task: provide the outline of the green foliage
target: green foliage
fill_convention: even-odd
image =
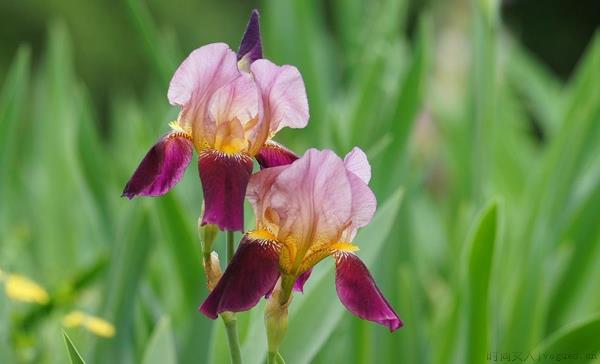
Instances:
[[[71,340],[67,334],[63,330],[63,336],[65,344],[67,348],[68,353],[71,364],[85,364],[85,362],[73,344]]]
[[[357,235],[358,252],[406,326],[394,333],[346,313],[336,296],[331,264],[323,262],[291,305],[289,329],[280,352],[288,363],[482,363],[490,352],[546,354],[572,352],[591,355],[578,360],[585,363],[599,353],[600,264],[600,36],[596,34],[569,82],[560,81],[503,29],[496,1],[471,1],[471,7],[450,8],[443,2],[428,2],[409,37],[406,0],[330,1],[334,11],[326,12],[317,0],[265,0],[261,8],[265,54],[277,62],[299,66],[309,93],[311,120],[307,129],[283,131],[276,139],[301,153],[309,147],[330,148],[343,155],[355,144],[366,150],[373,167],[372,183],[379,205],[375,219]],[[186,52],[140,0],[126,0],[122,9],[153,68],[143,94],[114,89],[103,113],[95,107],[74,63],[69,30],[60,20],[50,24],[44,50],[23,45],[14,56],[0,90],[0,270],[29,276],[49,292],[50,304],[39,306],[11,301],[0,290],[0,363],[63,363],[66,355],[60,335],[62,318],[72,310],[81,310],[113,322],[117,332],[114,338],[97,337],[78,327],[68,330],[89,363],[228,363],[224,325],[208,320],[195,311],[206,295],[196,226],[202,200],[194,164],[177,187],[163,198],[127,200],[119,197],[124,184],[145,152],[178,113],[165,99],[167,81]],[[237,316],[245,363],[263,363],[267,356],[262,301],[254,310]],[[72,363],[83,362],[68,336],[63,335]],[[540,140],[531,131],[532,119],[543,132]],[[224,258],[224,236],[214,243]]]

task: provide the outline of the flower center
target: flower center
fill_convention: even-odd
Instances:
[[[236,154],[247,150],[248,146],[248,142],[245,136],[245,132],[244,128],[238,119],[236,118],[227,122],[221,122],[217,127],[215,135],[215,143],[214,148],[228,154]]]

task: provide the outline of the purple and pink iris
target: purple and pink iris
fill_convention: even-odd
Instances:
[[[314,265],[330,256],[335,260],[337,293],[343,305],[358,317],[381,324],[393,331],[402,326],[402,322],[381,292],[364,264],[355,253],[359,248],[352,243],[358,229],[369,223],[376,209],[376,199],[368,184],[372,173],[366,155],[358,148],[354,148],[343,160],[331,151],[310,149],[301,158],[271,139],[283,127],[302,128],[306,126],[309,116],[305,87],[299,71],[291,65],[278,66],[262,57],[258,13],[253,11],[237,55],[224,43],[209,44],[193,51],[177,69],[169,86],[168,95],[170,103],[182,107],[177,120],[171,124],[172,130],[164,136],[150,149],[125,187],[123,195],[129,198],[137,196],[158,196],[166,193],[178,182],[192,158],[194,148],[199,156],[198,167],[204,194],[205,209],[201,224],[216,224],[221,230],[243,231],[243,203],[245,197],[251,202],[256,218],[256,228],[245,233],[237,250],[226,270],[199,310],[212,319],[226,311],[238,312],[250,309],[271,292],[278,280],[292,283],[288,290],[302,291]],[[258,161],[262,170],[252,175],[253,157]]]

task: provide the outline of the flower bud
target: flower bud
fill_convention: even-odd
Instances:
[[[207,280],[207,284],[209,291],[212,291],[217,284],[220,279],[222,274],[219,260],[217,252],[212,251],[214,252],[210,253],[209,259],[204,258],[203,264]]]
[[[265,311],[265,323],[268,340],[268,349],[269,353],[277,353],[280,345],[285,335],[288,324],[288,307],[292,300],[291,294],[288,300],[283,304],[280,303],[282,294],[281,281],[279,281],[274,289],[270,298],[268,299]]]
[[[212,250],[212,245],[219,231],[217,226],[213,224],[207,224],[203,226],[201,224],[202,219],[200,218],[198,221],[198,230],[200,238],[202,245],[203,255],[204,253],[206,259]]]

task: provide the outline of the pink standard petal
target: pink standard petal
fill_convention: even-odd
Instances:
[[[169,86],[168,93],[169,102],[174,105],[184,106],[193,99],[207,101],[206,95],[210,96],[214,91],[236,78],[240,74],[237,68],[236,55],[226,43],[214,43],[206,45],[195,50],[183,61],[174,74]]]
[[[347,170],[353,173],[362,180],[365,184],[369,183],[371,176],[371,168],[366,155],[359,147],[355,147],[344,157],[344,163]]]
[[[308,103],[304,83],[301,75],[297,68],[288,65],[278,66],[265,59],[260,59],[251,64],[251,71],[261,92],[264,111],[264,118],[269,124],[269,130],[272,135],[283,127],[302,128],[307,125],[309,117]]]
[[[226,311],[238,312],[247,310],[255,306],[261,298],[265,296],[271,291],[279,277],[279,259],[278,247],[275,242],[267,240],[253,240],[244,235],[236,252],[226,270],[213,291],[209,295],[198,310],[211,319],[216,319],[219,313]]]
[[[191,129],[193,138],[196,145],[213,144],[216,127],[214,120],[207,117],[207,107],[211,97],[216,91],[238,77],[240,73],[237,67],[236,54],[224,43],[213,43],[194,50],[182,63],[175,72],[168,89],[168,99],[171,104],[182,106],[182,112],[178,121],[184,129]]]
[[[238,119],[243,125],[250,120],[257,117],[259,105],[259,93],[255,84],[250,75],[246,74],[240,74],[237,78],[217,90],[210,99],[208,109],[209,115],[212,121],[217,125],[220,123]]]
[[[253,166],[251,158],[243,154],[231,155],[212,150],[200,153],[198,166],[204,194],[205,209],[201,224],[217,224],[221,230],[236,231],[243,231],[243,206],[246,190]]]
[[[275,179],[270,190],[264,196],[265,204],[275,211],[280,219],[279,226],[279,236],[283,238],[292,234],[300,244],[311,244],[317,241],[337,241],[341,230],[351,218],[351,207],[352,195],[351,188],[343,162],[336,154],[329,150],[319,151],[315,149],[309,149],[305,155],[288,166],[275,168],[284,168]]]
[[[255,157],[259,164],[261,169],[275,167],[290,164],[299,158],[296,154],[282,145],[273,141],[268,141],[259,151],[259,152]]]
[[[122,195],[130,199],[138,195],[145,196],[158,196],[166,193],[180,180],[192,157],[193,151],[193,144],[189,139],[177,133],[170,133],[160,139],[149,151],[145,156],[124,189]]]
[[[338,252],[334,254],[336,262],[336,289],[340,300],[346,308],[354,314],[363,319],[378,323],[387,327],[392,332],[403,326],[403,323],[378,288],[364,263],[355,254],[344,252]]]
[[[308,270],[299,275],[294,284],[293,289],[295,291],[304,293],[303,292],[304,286],[306,282],[309,278],[312,272],[312,268]]]

